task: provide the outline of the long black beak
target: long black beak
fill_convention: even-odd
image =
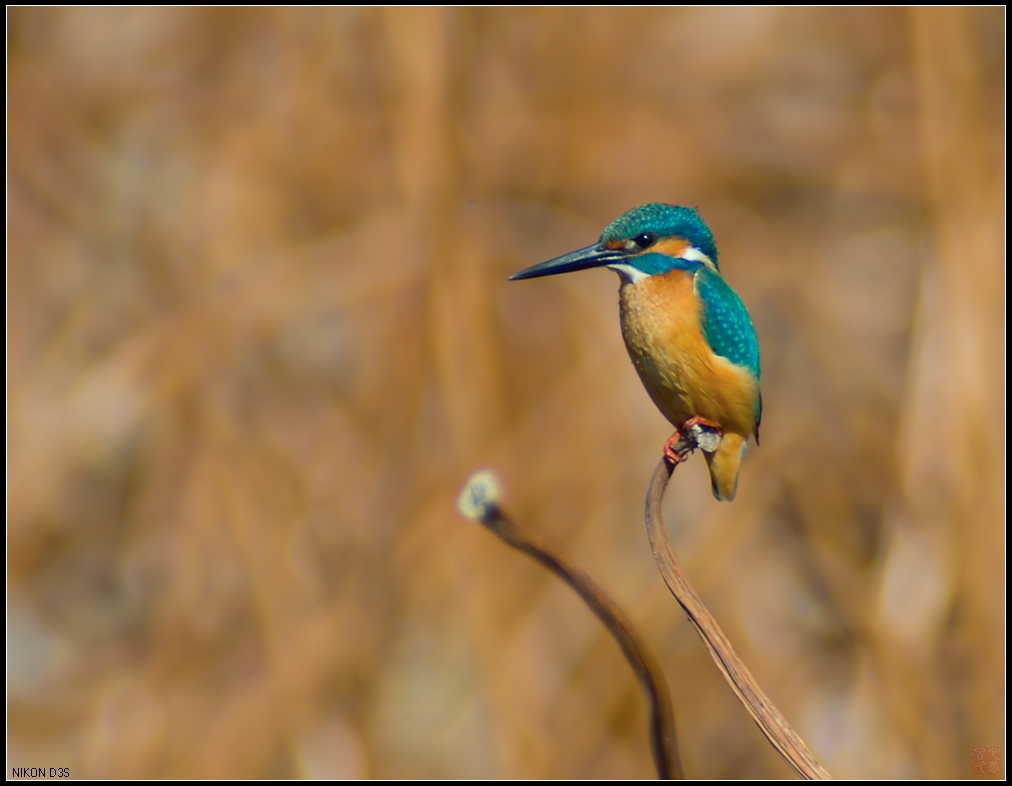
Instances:
[[[603,266],[623,260],[625,256],[621,251],[608,249],[600,244],[595,244],[533,266],[509,277],[509,280],[518,280],[552,275]]]

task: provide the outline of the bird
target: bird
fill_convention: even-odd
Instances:
[[[735,499],[741,462],[750,436],[758,444],[762,410],[760,349],[753,323],[745,304],[722,276],[713,234],[696,208],[652,202],[629,211],[604,228],[598,242],[528,268],[510,276],[508,280],[522,280],[600,267],[614,270],[620,277],[619,299],[621,330],[628,353],[652,401],[676,430],[663,449],[665,458],[674,466],[688,454],[675,449],[683,435],[707,431],[717,438],[699,443],[708,464],[713,495],[719,502]]]

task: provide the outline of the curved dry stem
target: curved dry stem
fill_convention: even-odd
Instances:
[[[675,725],[667,683],[658,662],[623,611],[584,571],[539,535],[518,525],[504,514],[493,499],[472,500],[470,507],[462,502],[459,506],[463,514],[478,521],[510,546],[530,556],[554,573],[573,589],[607,628],[619,645],[645,692],[650,706],[650,726],[651,748],[660,779],[684,779],[677,743]],[[482,494],[483,490],[474,491],[476,484],[472,482],[469,486],[473,497]]]
[[[726,681],[769,741],[802,778],[827,780],[832,778],[756,682],[695,590],[682,573],[664,527],[661,510],[663,497],[674,468],[663,458],[652,478],[646,501],[646,524],[652,551],[661,574],[675,598],[688,615]],[[687,435],[675,450],[685,457],[695,446],[694,436]]]

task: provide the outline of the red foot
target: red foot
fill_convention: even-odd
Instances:
[[[692,451],[698,447],[707,452],[712,452],[716,450],[723,436],[723,429],[717,424],[699,417],[692,417],[685,422],[681,430],[674,433],[666,442],[664,448],[664,457],[671,466],[675,466],[685,460]]]
[[[694,426],[698,425],[717,432],[723,436],[723,429],[717,424],[700,417],[694,416],[686,421],[683,426],[683,431],[691,431]]]
[[[691,450],[682,440],[682,436],[679,431],[675,431],[665,444],[664,449],[664,458],[671,466],[675,466],[685,460]]]

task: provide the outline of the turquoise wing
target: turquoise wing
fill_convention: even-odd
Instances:
[[[715,354],[726,358],[734,364],[748,368],[755,376],[757,380],[761,379],[761,362],[758,340],[750,315],[741,300],[720,274],[704,266],[695,275],[695,291],[704,304],[704,332],[706,340]],[[761,419],[762,403],[760,395],[756,407],[757,427]]]

